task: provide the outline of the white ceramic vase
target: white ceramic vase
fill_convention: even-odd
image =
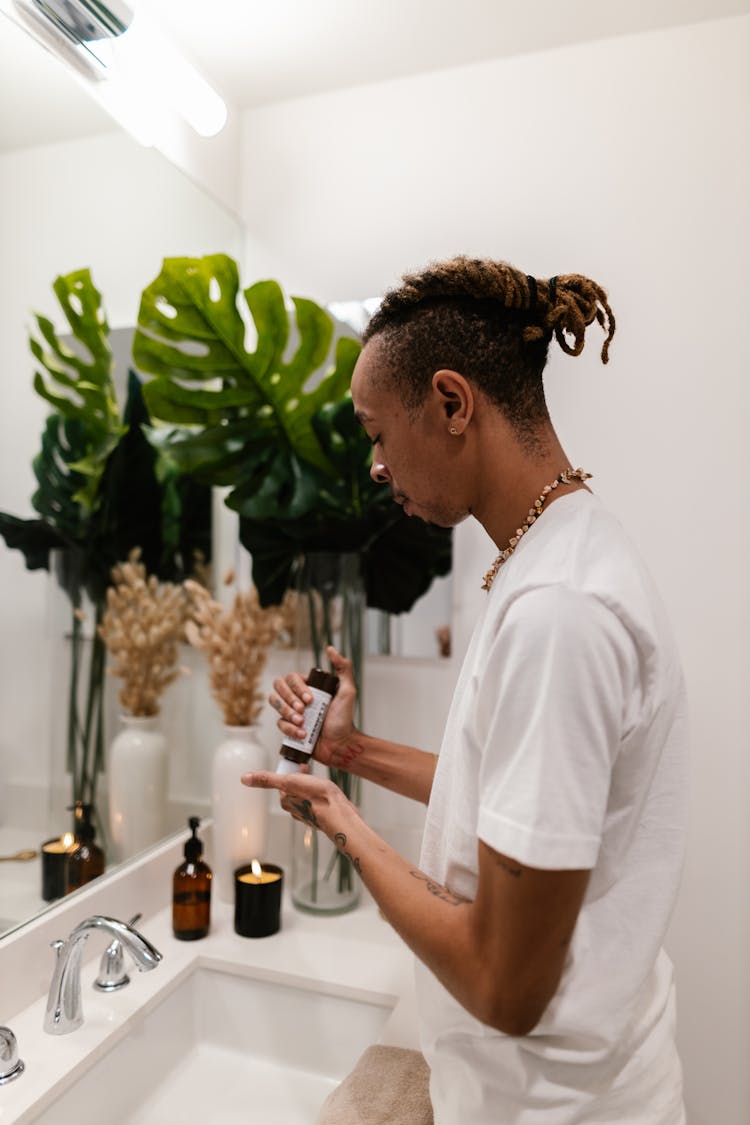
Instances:
[[[113,861],[122,862],[162,839],[167,829],[167,771],[168,767],[166,739],[159,727],[159,717],[137,717],[121,715],[123,727],[111,743],[108,770],[109,804],[109,821]]]
[[[247,788],[241,784],[241,776],[246,772],[268,769],[268,753],[260,742],[253,726],[226,726],[225,737],[214,752],[212,764],[212,790],[213,842],[211,863],[214,879],[214,892],[223,902],[234,902],[234,871],[238,867],[265,856],[268,832],[269,798],[268,791]]]

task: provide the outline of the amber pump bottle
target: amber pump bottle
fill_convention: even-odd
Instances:
[[[93,806],[78,801],[71,807],[75,813],[75,845],[67,856],[66,875],[66,889],[68,893],[81,887],[104,872],[105,864],[104,852],[95,842],[95,830],[91,822]]]
[[[194,940],[202,938],[208,934],[210,926],[210,910],[212,873],[210,868],[201,858],[203,846],[197,835],[197,830],[201,820],[197,817],[190,817],[188,821],[192,834],[184,846],[184,862],[176,869],[173,879],[173,933],[176,938],[182,940]]]
[[[286,736],[280,749],[280,759],[276,770],[277,774],[286,774],[298,772],[302,764],[307,763],[312,755],[330,703],[339,686],[339,678],[333,673],[328,673],[319,668],[313,668],[307,678],[307,685],[313,697],[312,702],[306,706],[303,717],[305,734],[304,739],[296,739]]]

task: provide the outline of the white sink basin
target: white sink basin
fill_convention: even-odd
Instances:
[[[364,1049],[377,1040],[392,1009],[389,1005],[198,966],[129,1021],[122,1037],[43,1112],[32,1119],[40,1125],[170,1125],[186,1120],[216,1125],[312,1125],[327,1093],[349,1072]]]

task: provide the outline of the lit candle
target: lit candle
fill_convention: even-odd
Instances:
[[[49,839],[41,845],[42,874],[42,898],[47,902],[63,896],[66,892],[67,861],[68,855],[75,845],[75,837],[70,833],[66,833],[62,837]]]
[[[252,860],[249,871],[245,870],[243,874],[238,874],[238,881],[253,884],[263,884],[275,882],[281,879],[281,871],[276,868],[264,870],[262,866],[257,860]]]
[[[235,872],[235,915],[234,924],[235,932],[244,937],[263,937],[272,935],[279,930],[282,892],[283,872],[281,868],[272,864],[261,865],[256,859],[251,864],[238,868]]]
[[[45,842],[42,846],[42,850],[48,854],[57,854],[69,851],[74,841],[74,836],[70,833],[66,833],[62,838],[54,838]]]

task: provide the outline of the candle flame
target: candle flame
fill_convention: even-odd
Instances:
[[[262,874],[262,867],[260,863],[256,858],[251,861],[251,869],[254,876],[260,878]]]
[[[68,832],[63,835],[62,841],[63,845],[68,849],[74,842],[75,838],[73,834]]]

